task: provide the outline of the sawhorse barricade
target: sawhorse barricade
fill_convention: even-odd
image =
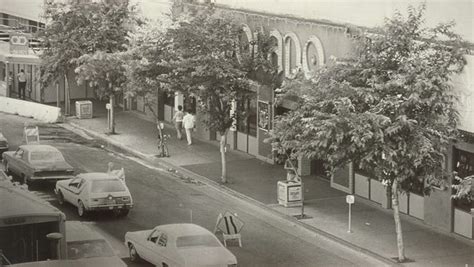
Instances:
[[[242,247],[241,234],[241,230],[244,224],[237,216],[236,214],[233,214],[227,211],[224,215],[220,213],[217,218],[216,224],[214,229],[214,233],[217,233],[218,231],[222,232],[224,245],[227,246],[227,240],[238,240],[239,244],[239,247]]]

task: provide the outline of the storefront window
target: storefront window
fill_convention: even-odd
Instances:
[[[239,110],[244,110],[245,112],[245,116],[240,116],[238,117],[237,128],[239,132],[245,133],[251,136],[252,136],[256,137],[257,133],[257,102],[255,98],[252,98],[245,101],[241,102],[238,103],[239,107]]]
[[[469,176],[474,175],[474,154],[466,151],[461,150],[454,148],[454,170],[460,178],[464,178]],[[469,211],[474,208],[474,202],[467,199],[467,198],[458,199],[454,200],[455,207],[464,210]],[[453,183],[455,184],[460,183],[455,180]]]

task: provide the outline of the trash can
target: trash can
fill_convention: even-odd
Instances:
[[[279,204],[284,206],[285,207],[292,207],[301,206],[302,204],[302,195],[301,184],[300,182],[288,181],[278,181],[278,190],[277,188],[278,202]]]
[[[93,115],[92,102],[87,100],[85,101],[76,101],[76,117],[80,119],[92,118]]]

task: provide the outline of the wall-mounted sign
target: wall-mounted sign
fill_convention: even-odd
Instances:
[[[10,34],[10,53],[13,54],[28,54],[28,50],[29,42],[27,36],[17,33],[12,33],[14,34]]]
[[[271,107],[269,103],[263,101],[259,101],[258,104],[258,124],[259,128],[265,131],[269,131],[271,128]]]

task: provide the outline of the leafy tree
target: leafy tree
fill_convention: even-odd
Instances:
[[[275,150],[283,154],[289,151],[292,156],[302,155],[311,158],[325,159],[330,173],[350,163],[372,175],[391,189],[392,206],[397,236],[398,258],[403,263],[405,257],[398,198],[400,192],[410,192],[412,185],[425,181],[428,187],[435,180],[443,179],[447,174],[443,167],[445,151],[450,141],[456,137],[457,121],[456,96],[451,87],[450,78],[453,73],[460,72],[465,64],[461,38],[451,31],[453,24],[443,24],[431,29],[425,29],[422,25],[425,5],[417,9],[410,7],[406,18],[397,12],[376,34],[364,34],[357,43],[356,56],[351,60],[329,63],[308,80],[300,76],[294,80],[285,82],[280,97],[294,97],[298,103],[297,108],[277,118],[270,139]]]
[[[137,19],[135,15],[135,6],[130,6],[127,1],[120,1],[120,3],[110,4],[105,1],[84,3],[80,1],[68,1],[68,3],[63,3],[55,1],[45,1],[45,18],[47,22],[44,30],[39,32],[38,36],[42,43],[44,50],[41,56],[42,60],[41,79],[44,88],[59,78],[64,77],[67,81],[67,75],[77,67],[75,60],[87,53],[94,53],[97,51],[102,51],[110,53],[124,50],[123,46],[126,42],[127,32]],[[64,88],[67,93],[69,88]],[[66,103],[70,100],[66,98]],[[69,109],[65,111],[69,114]]]
[[[243,53],[239,53],[239,44],[238,37],[241,33],[241,26],[229,17],[225,17],[215,12],[211,6],[209,9],[199,9],[194,14],[179,18],[177,27],[169,30],[168,38],[173,41],[172,49],[176,56],[169,59],[169,66],[172,71],[165,77],[168,81],[167,85],[171,90],[180,91],[187,95],[193,95],[197,97],[199,105],[199,112],[204,115],[203,122],[209,130],[220,134],[220,147],[222,168],[221,179],[223,183],[227,183],[225,147],[227,142],[227,133],[239,116],[243,116],[245,111],[239,106],[232,103],[244,101],[251,95],[251,73],[260,69],[265,70],[265,66],[269,66],[268,61],[256,60],[266,57],[263,49],[258,49],[254,46],[252,56],[247,56]],[[260,48],[267,47],[261,44]],[[234,112],[230,112],[234,108]]]
[[[110,133],[115,133],[114,107],[115,107],[115,93],[120,92],[124,89],[127,81],[125,73],[126,73],[125,63],[122,54],[118,52],[114,53],[106,53],[102,51],[99,51],[93,54],[85,54],[72,62],[79,66],[75,69],[77,81],[81,84],[88,81],[91,87],[95,88],[98,93],[100,98],[107,96],[110,102],[110,116],[109,125]]]
[[[167,90],[167,80],[163,78],[171,71],[168,63],[169,59],[174,56],[171,46],[171,40],[168,39],[166,33],[169,28],[174,27],[173,23],[169,17],[164,17],[159,20],[147,21],[128,34],[128,39],[127,52],[125,53],[127,82],[126,91],[126,96],[130,98],[138,96],[144,96],[145,104],[158,120],[158,112],[154,109],[156,98],[157,89]]]
[[[453,188],[455,193],[451,196],[455,199],[463,199],[463,198],[470,202],[471,201],[473,201],[474,197],[474,193],[472,180],[474,179],[474,175],[473,175],[466,177],[462,178],[458,176],[455,176],[455,180],[458,184],[453,184],[452,187]]]

